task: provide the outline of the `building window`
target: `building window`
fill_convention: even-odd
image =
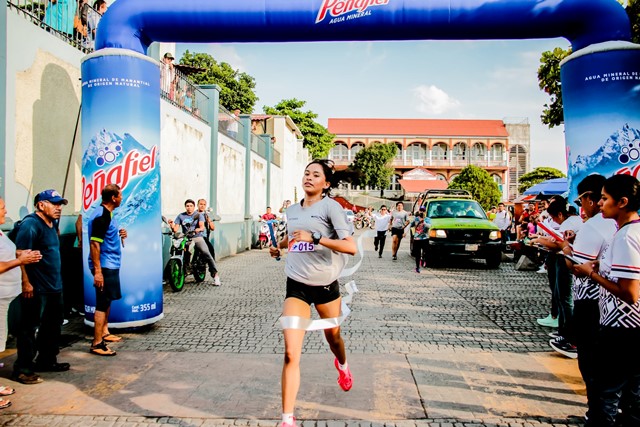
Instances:
[[[403,158],[403,148],[401,144],[397,142],[395,142],[395,144],[397,148],[396,159],[398,160],[402,160]]]
[[[364,148],[364,144],[362,143],[356,143],[352,145],[351,150],[351,161],[355,160],[357,153],[363,149]]]
[[[424,160],[426,157],[426,148],[423,144],[419,143],[413,143],[407,148],[408,152],[407,154],[408,158],[416,160]]]
[[[400,184],[399,181],[401,178],[401,176],[397,174],[394,174],[391,179],[391,183],[387,189],[391,191],[399,191],[402,189]]]
[[[453,150],[453,160],[456,161],[465,161],[467,157],[467,147],[465,143],[459,142],[454,145]]]
[[[439,180],[443,181],[447,181],[446,177],[442,174],[438,173],[437,175],[436,173],[436,179]]]
[[[509,155],[509,198],[517,198],[520,194],[518,190],[520,177],[526,173],[527,169],[527,152],[526,148],[520,145],[515,145],[510,148]]]
[[[492,145],[490,151],[490,160],[493,162],[502,162],[504,158],[504,153],[505,149],[503,144],[498,143]]]
[[[448,152],[447,145],[443,143],[438,143],[433,146],[431,150],[432,160],[447,160],[448,158]]]
[[[500,187],[502,184],[502,177],[500,175],[494,174],[490,177],[492,177],[493,181],[497,183]]]
[[[471,161],[477,163],[483,162],[485,160],[486,156],[486,148],[484,144],[480,143],[476,143],[472,146],[471,153]]]
[[[329,158],[337,162],[346,161],[348,161],[348,150],[347,146],[343,144],[337,143],[330,151]]]

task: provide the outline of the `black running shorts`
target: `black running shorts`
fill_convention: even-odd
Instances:
[[[286,298],[296,298],[306,302],[309,305],[313,304],[317,305],[324,304],[334,301],[340,297],[339,284],[337,280],[325,286],[313,286],[304,284],[287,277],[286,288]]]

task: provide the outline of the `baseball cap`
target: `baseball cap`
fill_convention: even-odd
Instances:
[[[169,52],[168,52],[164,54],[164,58],[175,59],[173,55]]]
[[[56,190],[50,189],[41,192],[35,196],[34,201],[34,205],[41,201],[48,201],[54,204],[61,204],[68,205],[68,200],[63,198]]]

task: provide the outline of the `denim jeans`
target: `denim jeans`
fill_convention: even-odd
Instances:
[[[9,332],[17,338],[17,357],[14,367],[14,372],[31,374],[34,370],[34,360],[37,354],[37,363],[45,365],[56,363],[59,352],[60,337],[63,318],[63,294],[59,293],[34,293],[33,298],[25,298],[21,295],[15,298],[11,303],[9,309]]]
[[[602,327],[599,336],[596,379],[598,394],[598,400],[593,412],[590,412],[587,426],[609,427],[618,426],[628,427],[640,425],[640,364],[638,360],[640,353],[640,331],[635,328],[620,328]],[[623,411],[619,417],[618,413],[618,407]],[[624,391],[625,397],[621,398]],[[625,405],[620,405],[623,400]]]
[[[196,250],[200,251],[202,256],[208,264],[211,276],[215,276],[217,270],[215,262],[203,237],[194,237],[192,240],[195,246]]]
[[[574,340],[573,335],[572,321],[573,317],[572,275],[566,264],[564,257],[555,255],[556,287],[555,291],[558,307],[558,334],[573,343]]]
[[[558,318],[559,312],[558,302],[556,294],[556,270],[555,265],[557,257],[558,257],[555,253],[549,252],[545,260],[545,264],[549,283],[549,287],[551,291],[551,314],[553,318]]]

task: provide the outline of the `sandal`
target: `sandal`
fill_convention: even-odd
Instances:
[[[12,388],[7,386],[0,386],[0,396],[7,396],[11,395],[15,393],[15,389]]]
[[[3,399],[0,398],[0,409],[4,409],[9,407],[12,405],[11,401]]]
[[[105,342],[106,341],[101,341],[100,343],[96,345],[92,345],[90,348],[90,353],[102,356],[113,356],[117,355],[115,351],[108,348]]]
[[[122,337],[111,334],[107,334],[102,337],[103,341],[108,342],[114,343],[116,342],[120,342],[122,341]]]

